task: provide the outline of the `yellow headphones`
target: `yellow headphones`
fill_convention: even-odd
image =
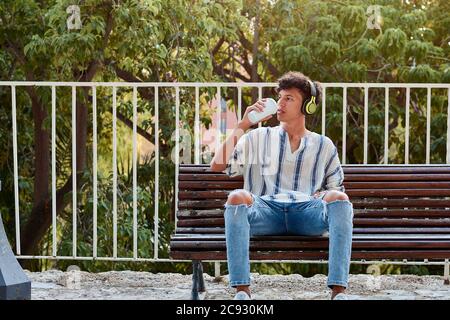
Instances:
[[[316,88],[313,82],[309,80],[307,80],[310,86],[311,96],[310,98],[306,99],[303,103],[301,108],[301,112],[306,115],[311,115],[316,112],[317,108],[316,100],[317,94]]]

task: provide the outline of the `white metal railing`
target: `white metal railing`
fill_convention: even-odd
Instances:
[[[16,254],[20,259],[57,259],[119,261],[173,261],[158,257],[159,232],[159,88],[175,88],[175,134],[176,138],[175,149],[176,158],[175,165],[176,170],[175,183],[176,210],[178,206],[178,174],[180,133],[179,129],[180,117],[180,88],[195,88],[194,164],[201,164],[200,153],[201,146],[200,135],[201,124],[199,119],[200,107],[200,88],[216,88],[218,104],[217,117],[221,119],[221,88],[236,88],[238,93],[237,102],[238,120],[240,120],[242,108],[242,88],[258,88],[258,98],[262,98],[262,88],[276,87],[277,83],[134,83],[112,82],[41,82],[19,81],[0,81],[0,87],[11,87],[11,93],[13,148]],[[50,87],[52,96],[51,125],[51,138],[52,210],[52,256],[26,256],[21,254],[20,231],[20,220],[17,147],[17,109],[16,88],[27,86]],[[72,170],[76,173],[76,91],[78,87],[87,87],[92,89],[93,159],[93,252],[92,256],[78,256],[77,251],[77,193],[73,191],[72,200],[72,237],[73,241],[72,256],[57,256],[56,209],[56,91],[57,87],[72,87]],[[155,199],[154,230],[154,252],[152,258],[143,258],[138,256],[137,201],[137,103],[137,88],[154,88],[155,120],[155,186],[154,195]],[[117,88],[133,88],[133,132],[132,136],[133,188],[133,251],[132,258],[117,256],[117,113]],[[450,84],[363,83],[322,83],[323,90],[322,109],[322,134],[326,134],[326,96],[328,88],[343,88],[342,150],[341,162],[346,165],[347,121],[347,88],[364,88],[364,147],[363,164],[368,164],[368,136],[369,88],[385,88],[384,164],[388,164],[389,108],[389,88],[406,88],[405,123],[405,165],[409,164],[410,100],[410,89],[415,88],[427,88],[426,137],[426,164],[430,164],[431,100],[432,89],[448,89],[446,164],[450,163]],[[97,91],[98,87],[112,87],[113,158],[113,257],[98,257],[97,212],[97,185]],[[73,174],[72,189],[77,190],[76,174]],[[220,121],[218,121],[218,133],[216,143],[220,146]],[[281,259],[271,262],[283,262]]]

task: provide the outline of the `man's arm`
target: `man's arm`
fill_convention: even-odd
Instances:
[[[262,112],[264,109],[264,99],[258,101],[254,104],[248,107],[247,108],[243,117],[241,121],[237,125],[234,129],[231,134],[215,153],[215,154],[210,164],[211,171],[216,172],[221,172],[225,170],[227,166],[229,160],[232,155],[234,149],[239,140],[252,125],[253,125],[248,118],[248,113],[253,110]],[[271,115],[261,120],[264,121],[269,119],[273,116]]]
[[[324,178],[321,190],[316,191],[313,196],[316,198],[323,198],[328,191],[336,191],[345,192],[345,189],[343,185],[344,176],[343,171],[339,158],[337,148],[333,145],[330,158],[327,161],[325,167]]]
[[[228,161],[229,160],[236,145],[239,140],[244,134],[247,129],[243,124],[239,123],[234,129],[231,134],[216,152],[210,164],[211,171],[217,172],[221,172],[226,169]]]
[[[326,166],[325,171],[325,190],[334,190],[344,192],[345,190],[343,185],[344,177],[343,170],[341,165],[336,147],[334,147],[334,150]]]

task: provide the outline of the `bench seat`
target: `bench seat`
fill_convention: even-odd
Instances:
[[[345,190],[354,206],[352,260],[404,260],[445,260],[450,258],[450,166],[442,165],[390,165],[386,166],[368,165],[343,165]],[[231,178],[222,173],[211,172],[208,165],[180,165],[178,180],[178,204],[176,229],[170,240],[170,257],[174,259],[192,260],[198,262],[204,260],[226,260],[226,250],[224,230],[224,205],[230,192],[243,187],[243,177]],[[282,236],[259,236],[250,238],[250,260],[326,260],[328,256],[328,236]],[[193,268],[201,269],[201,265]]]

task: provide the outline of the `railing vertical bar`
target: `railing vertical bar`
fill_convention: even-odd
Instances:
[[[97,188],[98,184],[97,167],[97,160],[98,156],[97,151],[97,143],[98,145],[97,138],[97,93],[96,86],[92,86],[93,108],[93,167],[93,257],[96,258],[98,254],[98,248],[97,250],[98,240],[97,219],[98,197],[98,193]]]
[[[215,277],[217,280],[220,276],[220,262],[216,261],[214,264],[214,266],[215,272],[214,270]]]
[[[388,150],[389,152],[388,147],[389,127],[389,87],[385,87],[385,126],[384,145],[384,163],[388,165],[388,155],[389,157]]]
[[[113,95],[112,100],[113,98],[113,164],[112,162],[113,168],[113,257],[116,258],[117,256],[117,177],[117,119],[117,87],[113,85],[112,91]]]
[[[410,130],[410,89],[408,86],[406,89],[406,93],[405,114],[405,164],[409,164],[409,150]]]
[[[217,87],[217,94],[216,92],[217,98],[217,109],[216,113],[217,121],[217,128],[216,133],[217,131],[216,144],[216,149],[217,151],[220,147],[222,139],[221,124],[222,117],[221,102],[221,87]]]
[[[51,158],[52,166],[52,256],[56,257],[57,253],[57,245],[56,240],[57,236],[56,215],[56,87],[52,85],[51,89],[52,99],[52,145],[51,149],[52,159]]]
[[[238,121],[241,121],[242,119],[242,87],[238,87]]]
[[[137,88],[135,85],[133,88],[133,157],[133,216],[133,256],[136,260],[138,257],[138,251],[137,219],[137,123],[138,119],[137,110]]]
[[[326,127],[326,87],[323,87],[322,92],[322,135],[325,135]]]
[[[431,124],[431,87],[427,87],[427,108],[426,137],[426,164],[430,164],[430,142],[431,134],[430,136]]]
[[[448,94],[447,98],[448,102],[447,111],[447,150],[446,163],[449,164],[450,162],[450,88],[448,88]]]
[[[178,186],[179,166],[180,162],[179,155],[179,146],[180,134],[179,130],[180,120],[180,88],[176,86],[176,116],[175,121],[176,121],[175,125],[176,141],[175,147],[176,145],[175,153],[176,151],[175,162],[176,160],[175,167],[175,197],[176,201],[175,212],[175,227],[177,226],[178,218],[177,219],[178,205]]]
[[[155,161],[155,193],[154,200],[155,198],[154,221],[154,259],[158,259],[159,237],[159,88],[155,86],[155,93],[154,91],[155,101]],[[176,208],[178,205],[178,198],[176,198]]]
[[[194,133],[194,139],[195,147],[194,145],[195,151],[195,159],[194,157],[195,164],[200,164],[200,131],[201,133],[200,126],[200,119],[199,115],[200,111],[199,94],[199,88],[197,85],[195,88],[195,112]]]
[[[17,126],[16,107],[17,109],[16,102],[16,87],[11,85],[12,107],[12,125],[13,133],[12,131],[13,145],[13,156],[14,176],[15,212],[15,224],[16,246],[16,251],[17,255],[21,255],[20,227],[20,221],[19,198],[19,187],[18,164],[18,156],[17,133]]]
[[[262,88],[260,85],[258,88],[258,100],[261,100],[262,98]],[[258,127],[260,128],[262,127],[262,123],[261,120],[258,124]]]
[[[346,164],[346,142],[347,118],[346,119],[347,111],[347,87],[343,87],[343,116],[342,114],[343,122],[343,127],[342,146],[342,164]]]
[[[367,165],[368,159],[368,100],[369,96],[368,87],[365,87],[364,90],[364,150],[363,163]]]
[[[76,131],[77,127],[76,122],[76,87],[72,85],[72,210],[73,208],[72,217],[72,249],[73,257],[77,257],[77,160],[77,142]]]

